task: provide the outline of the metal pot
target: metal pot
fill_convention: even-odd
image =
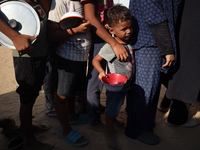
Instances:
[[[0,5],[0,14],[3,20],[10,25],[10,27],[21,34],[30,35],[30,36],[39,35],[41,28],[40,21],[40,17],[39,17],[37,12],[36,11],[32,6],[27,3],[23,1],[2,1]],[[0,44],[11,49],[15,49],[13,42],[5,35],[1,32],[0,33]],[[31,45],[32,44],[34,43],[36,39],[33,41],[31,41]],[[36,8],[38,9],[38,5]],[[41,10],[43,10],[42,7]]]

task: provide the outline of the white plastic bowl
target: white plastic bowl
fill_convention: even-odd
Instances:
[[[66,13],[62,16],[60,20],[59,25],[62,30],[64,30],[75,27],[79,26],[82,22],[83,24],[83,16],[80,14],[76,12],[70,12]]]

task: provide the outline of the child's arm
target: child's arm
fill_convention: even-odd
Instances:
[[[93,58],[93,59],[92,63],[95,68],[99,73],[99,77],[98,75],[99,80],[102,80],[102,77],[106,77],[105,71],[103,69],[100,62],[104,59],[98,54]]]
[[[33,40],[37,38],[37,35],[33,36],[26,35],[20,34],[14,30],[0,17],[0,31],[6,35],[10,40],[12,40],[13,43],[16,49],[16,50],[20,51],[24,51],[26,50],[27,54],[28,52],[33,50],[33,48],[30,43],[29,41]]]
[[[67,38],[68,38],[74,34],[79,33],[83,33],[87,32],[90,28],[90,22],[88,21],[83,23],[77,27],[64,30],[60,29],[58,23],[54,23],[50,21],[48,23],[48,36],[50,41],[55,42],[61,41]]]
[[[123,45],[119,44],[106,30],[99,21],[96,17],[95,14],[95,7],[94,0],[90,0],[90,2],[86,2],[84,3],[84,7],[85,19],[90,21],[97,35],[101,38],[106,42],[110,44],[114,51],[118,59],[122,61],[127,59],[128,55],[127,51],[126,50]]]

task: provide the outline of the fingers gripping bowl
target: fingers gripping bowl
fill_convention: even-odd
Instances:
[[[107,75],[107,76],[102,78],[102,82],[104,83],[105,87],[108,91],[110,91],[114,92],[122,90],[122,89],[124,86],[124,85],[127,81],[127,77],[120,74],[112,73],[108,74]]]

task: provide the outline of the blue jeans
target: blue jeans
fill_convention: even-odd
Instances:
[[[128,92],[114,92],[106,91],[107,100],[106,101],[106,115],[111,118],[113,119],[113,118],[117,117],[120,111],[120,109],[123,104],[125,97],[127,93]]]

